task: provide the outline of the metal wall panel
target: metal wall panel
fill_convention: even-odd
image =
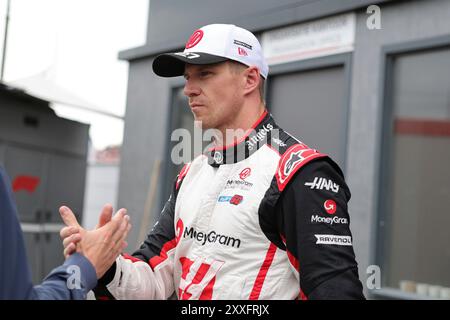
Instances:
[[[46,190],[46,172],[47,162],[45,153],[41,152],[37,150],[8,145],[6,149],[4,166],[11,180],[12,186],[17,207],[20,221],[25,222],[41,223],[44,212],[44,198]]]
[[[0,140],[25,144],[44,149],[51,149],[55,151],[68,153],[86,157],[87,151],[87,144],[89,129],[88,125],[61,118],[50,112],[43,112],[39,109],[35,109],[32,105],[28,105],[24,104],[19,101],[6,104],[0,104]]]
[[[270,81],[270,98],[269,105],[271,112],[279,125],[291,134],[309,146],[330,155],[344,170],[346,152],[345,143],[347,132],[346,122],[341,115],[347,113],[346,96],[347,92],[344,66],[304,71],[274,76]]]
[[[60,205],[65,204],[74,209],[79,215],[80,222],[83,205],[89,126],[65,119],[57,117],[45,101],[38,100],[15,91],[1,90],[0,95],[0,162],[5,168],[11,179],[14,198],[24,234],[26,249],[34,283],[41,282],[49,271],[63,262],[62,244],[58,234],[62,226],[58,210]]]

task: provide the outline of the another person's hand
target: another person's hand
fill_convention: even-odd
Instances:
[[[76,243],[76,251],[84,255],[95,267],[98,278],[102,277],[107,270],[111,267],[115,260],[126,246],[125,240],[131,227],[131,225],[125,209],[120,209],[112,219],[105,212],[109,213],[113,209],[104,208],[100,217],[100,222],[97,229],[89,231],[85,230],[79,225],[73,212],[68,208],[64,206],[60,208],[60,213],[63,220],[67,227],[61,230],[61,236],[64,240],[63,243],[65,247],[64,254],[68,255],[72,253]],[[72,233],[76,230],[77,233]]]
[[[66,227],[62,228],[60,232],[60,236],[63,241],[64,250],[63,252],[65,259],[66,259],[77,250],[77,242],[81,241],[81,232],[86,229],[81,227],[75,217],[71,220],[70,225],[66,225]],[[109,204],[105,204],[103,207],[99,217],[99,221],[95,228],[96,229],[103,227],[107,223],[111,220],[113,211],[113,207]],[[63,214],[61,211],[65,208],[69,209],[71,213],[72,211],[68,208],[64,206],[59,209],[62,218]]]

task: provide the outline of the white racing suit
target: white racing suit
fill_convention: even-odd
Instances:
[[[172,193],[155,225],[140,248],[131,255],[120,256],[95,289],[97,298],[136,299],[168,299],[174,292],[179,299],[363,299],[362,286],[359,280],[353,247],[347,203],[351,196],[340,169],[328,156],[306,146],[278,127],[271,116],[266,111],[243,139],[232,146],[210,150],[183,167],[174,184]]]

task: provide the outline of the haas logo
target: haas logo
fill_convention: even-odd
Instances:
[[[202,30],[196,30],[191,36],[186,44],[185,49],[189,49],[195,46],[200,42],[203,37],[204,33]]]
[[[195,260],[191,260],[186,257],[181,257],[179,260],[182,266],[182,272],[181,279],[178,291],[178,296],[180,300],[211,300],[212,298],[214,283],[215,285],[216,275],[219,271],[224,263],[223,261],[214,260],[208,261],[204,258],[199,258]]]
[[[251,169],[250,168],[246,168],[242,170],[239,176],[241,180],[245,180],[249,175],[250,177],[251,171]]]

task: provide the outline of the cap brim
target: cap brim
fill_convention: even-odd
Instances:
[[[222,62],[228,60],[228,58],[223,57],[200,52],[190,52],[188,53],[178,52],[176,53],[168,53],[162,54],[157,56],[153,62],[152,66],[155,73],[156,74],[163,77],[172,77],[184,75],[185,63],[199,65],[212,64]]]

